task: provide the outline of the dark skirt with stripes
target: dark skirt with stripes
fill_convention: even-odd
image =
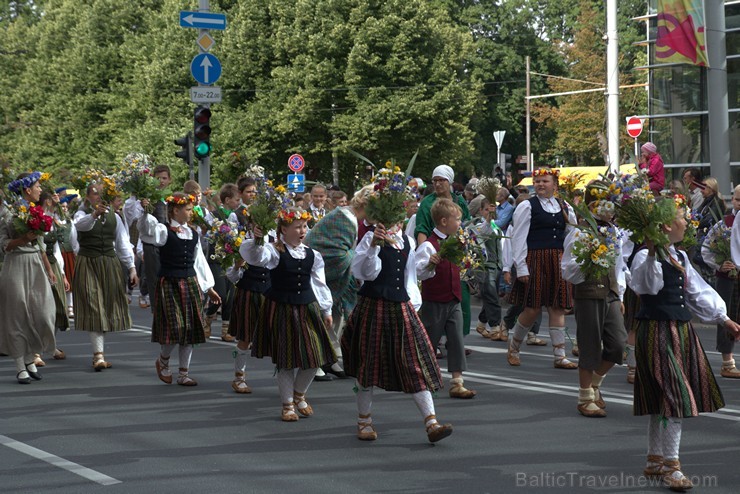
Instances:
[[[62,250],[61,253],[64,263],[64,274],[66,275],[67,279],[70,284],[73,282],[75,269],[75,265],[76,257],[73,251],[66,251]]]
[[[91,257],[79,255],[77,259],[74,278],[72,285],[76,330],[95,332],[112,332],[130,329],[132,324],[120,263],[117,257],[109,257],[105,256]]]
[[[631,288],[627,287],[624,296],[624,304],[625,308],[624,317],[624,326],[627,331],[633,331],[637,328],[635,326],[640,322],[635,318],[640,309],[640,297]]]
[[[516,278],[508,301],[513,305],[539,309],[543,306],[566,309],[573,307],[572,288],[562,277],[561,269],[562,249],[534,249],[527,252],[526,263],[530,272],[528,284],[523,283]]]
[[[314,302],[306,305],[289,305],[266,298],[258,319],[252,338],[252,356],[260,358],[269,356],[278,369],[314,369],[337,362],[318,303]]]
[[[680,418],[696,416],[700,413],[713,412],[726,405],[700,341],[690,322],[639,320],[636,329],[636,342],[635,349],[637,365],[634,389],[634,415],[657,415]]]
[[[250,342],[254,333],[261,310],[265,299],[263,294],[236,287],[235,286],[234,299],[232,306],[229,329],[229,334],[240,341]]]
[[[443,387],[440,372],[429,337],[411,302],[397,302],[360,296],[356,305],[348,319],[341,342],[345,373],[349,376],[355,377],[360,385],[364,387],[376,386],[389,391],[401,391],[407,393],[414,393],[427,390],[435,391]]]
[[[170,344],[189,345],[205,343],[203,307],[203,300],[197,278],[193,276],[188,278],[178,278],[160,277],[157,283],[154,299],[154,309],[151,341],[162,344]]]
[[[56,283],[52,285],[52,293],[54,298],[55,308],[55,328],[62,331],[66,331],[70,327],[66,304],[66,295],[64,287],[64,273],[57,262],[50,264],[56,277]]]

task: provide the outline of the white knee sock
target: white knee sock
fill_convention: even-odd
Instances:
[[[512,329],[513,335],[509,343],[511,349],[515,351],[519,351],[520,345],[526,338],[532,326],[531,325],[526,327],[524,326],[518,320]]]
[[[67,306],[69,307],[73,305],[73,296],[71,290],[70,292],[66,292],[66,298]]]
[[[280,369],[277,374],[277,378],[280,397],[283,404],[289,403],[293,403],[293,398],[295,374],[293,369]]]
[[[553,346],[553,354],[556,360],[562,360],[563,364],[569,362],[565,357],[566,354],[564,346],[565,344],[565,337],[564,328],[560,327],[549,327],[549,333],[551,338],[551,342]]]
[[[187,374],[187,369],[189,369],[192,355],[193,351],[193,345],[179,345],[179,365],[180,369],[186,369],[185,373]]]
[[[433,399],[431,392],[425,390],[412,394],[414,400],[418,408],[421,413],[423,418],[426,420],[427,417],[435,415],[435,411]],[[426,425],[434,422],[430,419]]]
[[[359,415],[367,415],[371,414],[373,391],[373,387],[365,388],[361,387],[358,382],[356,385],[358,390],[356,396],[357,407]]]
[[[90,338],[92,346],[93,354],[100,353],[104,352],[104,332],[90,332]]]
[[[663,439],[663,455],[666,460],[677,460],[679,457],[679,452],[682,428],[682,419],[671,417],[667,419],[667,423],[664,427],[661,423],[661,431]]]
[[[246,366],[249,353],[247,349],[243,350],[237,347],[235,353],[235,362],[234,367],[235,373],[239,373],[244,374],[246,370]]]
[[[636,367],[636,364],[635,349],[634,345],[628,345],[630,344],[626,345],[627,353],[627,365],[630,367]]]
[[[166,359],[168,359],[170,356],[176,345],[174,344],[161,344],[160,355]]]
[[[25,366],[24,357],[20,357],[13,359],[15,360],[16,368],[17,372],[23,372],[27,370]]]
[[[312,382],[316,374],[316,369],[299,369],[296,374],[294,381],[294,390],[301,394],[305,394]]]
[[[651,415],[648,424],[648,455],[654,455],[662,457],[664,456],[664,451],[663,449],[660,419],[660,415]]]

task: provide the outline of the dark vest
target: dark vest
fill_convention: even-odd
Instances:
[[[185,240],[178,237],[176,233],[172,228],[168,227],[167,232],[167,241],[163,246],[159,247],[160,259],[160,268],[158,274],[159,277],[172,278],[187,278],[197,276],[194,267],[196,247],[199,241],[197,232],[191,228],[193,238],[189,240]],[[189,228],[186,225],[182,228]]]
[[[656,295],[640,295],[640,309],[636,317],[640,320],[673,321],[690,321],[692,317],[685,305],[684,297],[685,273],[674,266],[669,260],[659,260],[662,266],[664,286]],[[682,252],[677,252],[679,263],[685,267],[685,260]]]
[[[731,214],[727,214],[726,216],[725,214],[723,221],[724,221],[724,225],[729,228],[733,228],[732,227],[734,223],[735,216]],[[718,278],[719,277],[727,279],[733,279],[729,277],[729,273],[722,272],[718,270],[714,272]]]
[[[565,234],[565,226],[564,209],[556,213],[550,213],[544,210],[537,196],[529,199],[531,207],[531,221],[527,241],[528,250],[543,249],[563,249]],[[561,208],[565,208],[565,204],[561,203]]]
[[[311,285],[311,274],[315,257],[312,249],[306,247],[306,259],[294,259],[286,249],[285,252],[280,253],[280,259],[277,267],[270,272],[271,286],[264,296],[280,303],[295,305],[306,305],[317,301]]]
[[[105,222],[101,217],[96,220],[92,229],[85,232],[78,231],[78,237],[80,248],[78,255],[88,257],[98,257],[102,256],[111,257],[115,257],[116,223],[118,220],[116,213],[111,210],[105,216]]]
[[[271,287],[271,280],[270,271],[267,269],[262,267],[249,265],[247,264],[241,278],[236,285],[240,289],[258,293],[266,293]]]
[[[422,282],[421,290],[422,300],[425,301],[443,303],[462,300],[462,294],[460,278],[460,268],[447,260],[442,260],[436,267],[435,272],[435,276]],[[440,246],[440,237],[433,231],[431,236],[426,240],[432,244],[437,252],[439,252]]]
[[[403,234],[404,247],[400,250],[388,245],[381,246],[378,256],[381,261],[381,270],[376,279],[371,281],[365,281],[358,293],[363,296],[375,299],[383,299],[395,302],[405,302],[411,300],[405,288],[405,271],[410,251],[410,245],[408,237]]]

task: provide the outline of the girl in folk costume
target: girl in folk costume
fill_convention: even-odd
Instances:
[[[291,208],[280,212],[277,225],[278,239],[274,243],[258,245],[264,234],[258,227],[254,228],[254,239],[249,239],[240,246],[240,253],[249,265],[261,266],[270,270],[272,286],[265,294],[265,301],[252,338],[252,355],[259,358],[269,356],[276,365],[279,391],[282,402],[282,421],[298,421],[297,412],[304,417],[312,416],[313,410],[305,396],[318,368],[336,362],[327,331],[332,325],[331,309],[332,303],[331,293],[325,281],[324,262],[321,254],[302,244],[307,232],[307,222],[311,215],[303,209]]]
[[[424,419],[429,441],[436,442],[452,434],[452,425],[439,423],[436,418],[432,393],[442,387],[440,372],[429,337],[417,313],[422,301],[417,282],[415,248],[414,241],[399,230],[391,236],[382,224],[377,224],[373,231],[367,232],[358,245],[352,263],[352,273],[356,279],[364,281],[355,307],[349,317],[341,340],[346,374],[357,379],[358,440],[375,440],[377,436],[371,417],[373,387],[379,387],[388,391],[400,391],[411,394]]]
[[[524,309],[513,328],[513,335],[510,341],[507,356],[508,363],[513,366],[520,366],[519,348],[541,312],[541,306],[547,307],[550,327],[549,331],[553,348],[555,368],[575,369],[578,365],[565,358],[565,308],[573,306],[570,286],[562,277],[560,266],[567,224],[576,224],[575,215],[564,202],[554,197],[558,184],[558,172],[549,168],[540,168],[533,173],[536,196],[518,205],[513,216],[512,250],[517,276],[508,300],[514,305],[522,305]]]
[[[63,230],[60,227],[60,219],[56,212],[57,206],[59,203],[59,196],[55,193],[43,192],[40,200],[44,207],[48,215],[54,218],[54,222],[50,231],[45,235],[44,240],[47,258],[55,274],[56,282],[52,287],[55,305],[55,330],[67,331],[70,327],[69,320],[66,308],[66,292],[70,290],[70,286],[64,270],[64,260],[61,254],[60,244]],[[54,359],[59,360],[67,358],[64,352],[56,348],[53,355]]]
[[[234,378],[231,385],[235,393],[246,394],[251,393],[251,389],[246,382],[246,367],[250,343],[256,327],[258,318],[263,306],[265,293],[271,288],[270,271],[264,267],[246,264],[243,260],[238,260],[233,267],[228,269],[226,275],[229,280],[236,285],[230,320],[229,334],[237,339],[237,347],[235,351]],[[250,177],[240,178],[239,185],[243,205],[237,210],[236,218],[239,224],[243,226],[247,225],[248,216],[244,213],[256,196],[256,183],[254,178]]]
[[[102,202],[97,184],[90,184],[86,191],[86,203],[75,215],[73,221],[76,229],[80,248],[78,254],[72,287],[76,330],[89,332],[93,349],[93,367],[96,372],[112,367],[104,358],[104,337],[106,333],[125,330],[131,328],[131,320],[120,261],[125,265],[129,272],[128,281],[130,286],[134,286],[138,281],[134,265],[134,256],[123,222],[109,206]]]
[[[673,244],[683,239],[687,224],[683,206],[678,206],[673,224],[663,226],[670,242],[668,248],[669,260],[660,260],[655,257],[655,245],[647,241],[647,248],[638,251],[633,260],[629,284],[641,299],[641,307],[637,316],[636,349],[637,368],[634,393],[634,415],[649,415],[647,465],[643,474],[660,478],[673,490],[683,491],[692,487],[691,481],[682,473],[679,458],[682,419],[722,408],[725,403],[699,339],[691,324],[692,316],[720,324],[736,339],[740,336],[740,326],[728,318],[725,304],[717,293],[706,283],[692,266],[684,253],[677,250]]]
[[[586,187],[585,202],[592,212],[599,228],[605,227],[615,233],[611,237],[616,255],[616,261],[605,276],[595,277],[588,276],[577,259],[574,250],[582,231],[574,228],[567,236],[564,242],[564,251],[561,263],[563,278],[569,282],[573,283],[575,316],[577,327],[577,340],[579,344],[579,398],[577,408],[580,413],[587,417],[606,417],[606,406],[600,392],[601,385],[608,371],[616,364],[621,365],[627,336],[624,325],[622,301],[626,287],[626,271],[621,253],[621,244],[616,227],[612,222],[614,214],[606,212],[599,214],[597,208],[599,201],[594,194],[595,188],[604,184],[593,182]]]
[[[56,282],[54,273],[46,257],[43,243],[36,233],[31,231],[21,235],[13,224],[13,217],[8,213],[0,224],[0,247],[5,255],[0,278],[0,352],[5,353],[15,360],[17,373],[16,377],[20,384],[29,384],[32,379],[40,381],[41,377],[34,363],[35,354],[54,351],[55,347],[54,329],[55,323],[55,307],[51,284]],[[28,209],[32,203],[38,202],[42,191],[39,181],[41,174],[37,172],[20,174],[17,179],[9,184],[8,188],[21,197],[20,205]]]
[[[155,363],[159,379],[168,384],[172,384],[172,373],[169,368],[169,358],[175,346],[179,344],[179,373],[177,384],[185,386],[196,386],[197,382],[188,375],[193,345],[205,342],[202,293],[206,293],[214,303],[220,303],[220,298],[213,288],[214,281],[201,247],[197,232],[187,225],[192,216],[195,197],[178,192],[166,198],[169,222],[163,225],[150,213],[138,219],[138,229],[153,239],[153,244],[159,248],[160,258],[159,276],[154,297],[154,314],[152,330],[152,341],[161,344],[160,355]]]
[[[728,309],[728,313],[737,319],[740,308],[740,278],[737,273],[740,266],[740,222],[736,222],[736,216],[740,211],[740,185],[734,188],[732,200],[732,212],[724,217],[707,235],[701,247],[702,258],[715,272],[717,277],[716,290],[724,301]],[[716,349],[722,356],[721,377],[740,379],[740,370],[737,369],[733,355],[735,340],[729,336],[723,325],[717,325]],[[713,237],[722,225],[730,230],[730,245],[731,259],[724,260],[720,265],[716,255],[710,247]]]

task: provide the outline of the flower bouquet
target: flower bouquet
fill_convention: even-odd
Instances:
[[[732,261],[731,248],[731,227],[728,227],[723,221],[715,225],[715,227],[711,229],[708,235],[708,245],[710,252],[714,255],[716,264],[720,266],[727,261]],[[736,269],[732,269],[728,274],[733,279],[737,277],[738,273]]]
[[[130,153],[124,160],[122,166],[115,175],[116,184],[118,189],[135,197],[139,200],[145,199],[149,201],[149,205],[145,208],[147,213],[151,214],[154,210],[155,205],[169,192],[160,189],[159,180],[154,177],[151,173],[153,165],[149,156],[141,153]]]
[[[618,253],[617,246],[621,235],[615,226],[600,225],[596,229],[588,228],[581,228],[576,234],[576,239],[573,246],[573,253],[584,274],[588,280],[596,281],[606,276],[611,268],[616,264]]]
[[[497,204],[497,195],[501,185],[499,178],[482,177],[475,185],[476,194],[483,194],[490,204],[495,205]]]
[[[566,176],[559,177],[557,192],[557,196],[570,203],[575,202],[576,193],[584,188],[580,186],[586,175],[582,173],[573,173]]]
[[[368,197],[365,209],[365,213],[369,221],[385,226],[391,234],[402,224],[406,217],[406,202],[415,198],[413,189],[407,186],[408,179],[398,166],[391,168],[392,162],[386,162],[386,168],[380,169],[373,181],[375,191]]]
[[[286,187],[282,185],[274,186],[272,181],[262,177],[255,177],[257,187],[255,200],[251,205],[242,212],[249,217],[249,222],[253,228],[258,227],[263,233],[266,236],[270,230],[277,230],[277,220],[280,212],[292,206],[292,194],[288,193]],[[263,245],[265,236],[255,239],[256,245]]]
[[[482,264],[483,252],[475,236],[470,231],[460,228],[456,235],[451,235],[440,241],[439,248],[437,254],[443,259],[459,267],[461,280],[466,281],[472,279],[481,268]],[[427,271],[435,269],[435,265],[430,262],[426,267]]]
[[[30,203],[17,202],[8,206],[13,217],[13,227],[18,234],[23,235],[30,232],[41,235],[50,231],[53,223],[53,218],[45,214],[43,207],[32,202]]]
[[[246,231],[239,228],[238,224],[227,221],[216,220],[211,226],[209,231],[205,235],[209,243],[213,244],[215,253],[210,256],[211,260],[216,261],[220,264],[224,271],[233,266],[234,262],[240,259],[239,248],[244,240],[246,235]]]

